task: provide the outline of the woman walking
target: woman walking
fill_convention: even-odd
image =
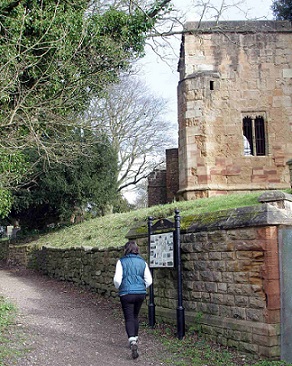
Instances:
[[[125,244],[124,252],[124,256],[117,261],[114,279],[114,286],[118,289],[125,321],[125,326],[128,337],[128,339],[132,354],[132,358],[135,359],[139,356],[137,343],[138,339],[139,323],[138,317],[143,302],[146,296],[146,288],[152,284],[152,277],[148,266],[144,259],[139,254],[139,248],[135,241],[130,241]]]

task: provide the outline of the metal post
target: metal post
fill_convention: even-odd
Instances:
[[[149,288],[149,297],[148,314],[149,327],[154,327],[155,323],[155,310],[154,295],[154,291],[153,282],[152,284]],[[153,219],[152,217],[148,217],[148,251],[150,254],[150,246],[152,230],[152,223]],[[153,274],[153,270],[151,267],[150,270],[152,277],[152,278],[154,282]]]
[[[179,211],[177,208],[175,211],[175,241],[177,268],[177,281],[178,295],[177,318],[177,337],[182,340],[185,334],[185,317],[183,305],[182,292],[182,271],[181,260],[180,233],[180,220]]]

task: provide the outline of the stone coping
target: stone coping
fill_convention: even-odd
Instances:
[[[292,32],[291,22],[287,20],[282,21],[270,20],[265,20],[247,21],[241,20],[243,21],[221,21],[217,22],[213,21],[193,22],[186,22],[184,28],[184,32],[191,31],[206,33],[228,32],[237,33],[245,33],[268,32]]]
[[[193,221],[186,230],[186,232],[208,231],[212,230],[237,228],[244,227],[274,225],[292,225],[292,217],[291,212],[280,209],[267,203],[264,203],[260,205],[237,208],[232,210],[224,210],[195,216]]]
[[[292,195],[281,191],[276,191],[267,191],[262,194],[258,199],[258,201],[263,203],[266,202],[286,201],[292,202]]]
[[[241,207],[234,209],[223,210],[207,213],[190,215],[181,219],[181,233],[185,233],[203,231],[208,231],[222,229],[227,229],[256,226],[277,225],[292,225],[292,212],[288,209],[282,209],[272,204],[281,201],[292,202],[292,195],[278,191],[268,191],[259,196],[260,205]],[[147,237],[148,235],[147,223],[141,223],[137,227],[133,227],[127,234],[126,239]]]

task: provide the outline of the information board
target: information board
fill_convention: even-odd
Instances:
[[[150,268],[170,267],[174,267],[174,245],[173,232],[169,232],[167,233],[163,233],[152,235],[150,237],[150,249],[149,254],[150,252],[149,264]]]

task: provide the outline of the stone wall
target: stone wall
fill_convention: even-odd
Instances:
[[[166,202],[166,170],[161,170],[157,169],[155,170],[149,174],[148,179],[147,196],[148,194],[148,207],[149,207],[160,204],[165,204]]]
[[[277,191],[274,195],[269,193],[262,195],[260,205],[191,216],[182,220],[181,243],[183,278],[183,305],[185,309],[186,327],[193,326],[205,337],[231,347],[270,359],[279,359],[281,350],[280,337],[281,332],[280,317],[281,313],[280,294],[279,245],[279,228],[284,226],[292,228],[292,197]],[[116,261],[122,254],[122,248],[103,250],[92,248],[82,248],[60,249],[45,247],[40,248],[11,245],[9,256],[10,263],[24,265],[38,270],[52,277],[77,283],[105,296],[116,298],[118,294],[113,285],[113,278]],[[177,292],[177,269],[154,269],[154,289],[157,318],[168,322],[176,322]],[[139,230],[133,228],[128,234],[128,238],[136,239],[141,249],[141,253],[147,260],[147,246],[148,238],[139,234]]]
[[[292,74],[291,70],[292,54],[292,30],[291,23],[287,21],[258,21],[252,22],[200,22],[186,22],[181,48],[181,56],[179,64],[180,79],[178,89],[179,155],[179,196],[184,199],[191,199],[233,192],[290,188],[289,172],[286,162],[291,159],[292,151],[291,135],[292,125],[291,99],[292,95]],[[255,122],[257,116],[263,117],[265,130],[263,136],[266,146],[265,154],[244,155],[243,142],[243,120],[246,116]]]
[[[29,265],[36,268],[45,274],[58,279],[73,282],[79,285],[84,286],[106,297],[116,297],[117,293],[113,285],[113,274],[115,270],[115,265],[117,260],[122,254],[122,249],[99,250],[95,248],[83,248],[57,249],[48,247],[44,247],[40,250],[37,250]]]
[[[178,150],[179,149],[176,148],[172,149],[167,149],[166,152],[166,203],[170,203],[174,201],[176,199],[176,195],[179,189],[179,181],[178,176],[179,178],[178,157]]]
[[[166,149],[166,169],[164,170],[157,169],[150,173],[148,177],[148,207],[160,204],[171,203],[176,199],[176,195],[179,189],[178,156],[178,151],[177,147],[172,149]]]
[[[115,270],[116,261],[123,255],[123,248],[110,248],[106,250],[100,250],[96,248],[86,247],[71,248],[63,249],[46,246],[40,248],[34,245],[25,244],[23,245],[9,245],[9,254],[7,258],[7,263],[11,266],[25,267],[37,270],[50,277],[65,281],[73,282],[78,285],[83,286],[106,297],[117,298],[117,292],[113,285],[113,278]],[[141,255],[147,258],[147,240],[145,239],[140,241],[140,249]]]
[[[4,240],[6,241],[0,241],[0,261],[4,261],[7,260],[8,255],[9,251],[9,244],[8,240]]]
[[[278,259],[277,226],[266,226],[258,228],[242,228],[226,230],[216,230],[208,232],[190,233],[182,235],[182,247],[184,306],[186,313],[186,322],[189,327],[192,323],[204,336],[224,345],[271,358],[276,358],[280,356],[280,300]],[[176,270],[155,270],[155,284],[156,304],[159,309],[163,309],[162,316],[168,313],[166,309],[172,310],[176,308]]]

